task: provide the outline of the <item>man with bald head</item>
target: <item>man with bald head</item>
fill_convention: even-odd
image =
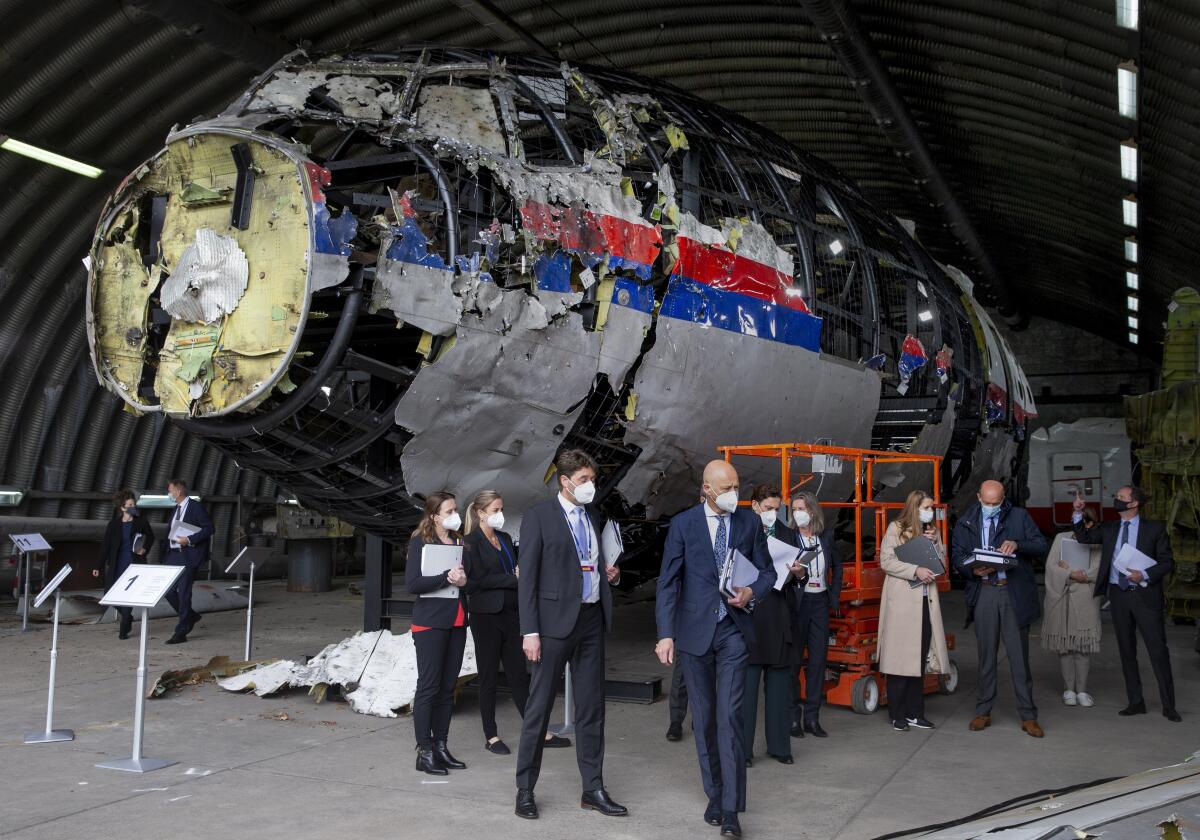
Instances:
[[[997,691],[997,672],[999,645],[1003,642],[1009,665],[1023,732],[1039,739],[1045,735],[1038,722],[1028,658],[1029,627],[1040,616],[1040,604],[1032,562],[1046,553],[1049,545],[1025,509],[1015,506],[1005,498],[1005,488],[999,481],[989,480],[982,483],[975,503],[963,513],[954,530],[952,543],[955,567],[967,579],[966,602],[975,623],[978,657],[977,713],[969,725],[971,731],[981,731],[991,725],[991,714]],[[976,549],[994,549],[1015,557],[1015,566],[1002,570],[970,562]]]
[[[714,460],[704,468],[701,503],[673,517],[667,538],[657,588],[656,617],[659,640],[655,651],[663,665],[672,665],[676,655],[681,656],[704,789],[709,801],[703,817],[708,824],[721,827],[722,836],[741,837],[738,813],[746,809],[745,755],[741,737],[741,709],[748,655],[747,639],[753,639],[754,627],[749,610],[770,591],[776,580],[760,518],[747,508],[738,508],[739,482],[737,471],[725,461]],[[719,573],[731,550],[737,550],[760,570],[755,583],[737,590],[736,598],[726,598],[719,590]]]

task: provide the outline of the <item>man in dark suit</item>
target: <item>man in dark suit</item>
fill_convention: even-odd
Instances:
[[[605,697],[605,632],[611,628],[612,607],[609,585],[620,576],[616,567],[607,568],[600,552],[600,539],[606,520],[592,504],[598,467],[593,459],[581,450],[565,450],[554,459],[559,493],[525,512],[520,529],[520,563],[518,597],[523,648],[527,659],[534,663],[518,753],[516,815],[530,820],[539,817],[533,792],[540,773],[542,754],[559,678],[569,661],[573,689],[577,761],[583,785],[581,807],[612,816],[625,816],[628,810],[611,799],[603,784]]]
[[[167,644],[182,644],[202,617],[192,609],[192,589],[196,571],[208,561],[212,537],[214,532],[212,521],[200,502],[189,498],[187,484],[183,479],[175,478],[168,483],[168,494],[176,504],[169,526],[169,547],[164,560],[164,564],[184,567],[173,589],[166,597],[171,606],[177,611],[179,619],[171,638],[167,640]],[[189,535],[176,532],[179,521],[198,529]]]
[[[1033,737],[1044,738],[1044,732],[1038,721],[1028,657],[1029,626],[1040,616],[1040,603],[1032,562],[1048,550],[1047,542],[1026,511],[1006,500],[1004,487],[999,481],[990,480],[982,483],[976,502],[963,513],[954,529],[952,543],[955,567],[966,579],[966,602],[975,623],[978,657],[978,679],[976,715],[968,726],[971,731],[981,731],[990,726],[992,709],[997,692],[997,670],[999,646],[1002,641],[1009,660],[1013,685],[1024,732]],[[1015,565],[1002,571],[973,561],[976,549],[993,549],[1016,557]]]
[[[1083,526],[1084,499],[1076,498],[1073,521],[1076,540],[1082,543],[1102,545],[1101,563],[1095,586],[1095,595],[1108,597],[1129,704],[1118,713],[1127,716],[1146,713],[1137,658],[1136,637],[1140,630],[1158,684],[1163,716],[1174,722],[1181,722],[1181,717],[1176,710],[1173,679],[1165,632],[1163,583],[1173,571],[1173,556],[1168,534],[1163,524],[1143,519],[1139,514],[1148,496],[1139,488],[1127,486],[1119,489],[1113,502],[1120,518],[1089,530]],[[1115,568],[1113,560],[1127,543],[1156,562],[1144,571],[1131,569],[1127,575]]]
[[[672,665],[677,647],[683,662],[703,785],[709,801],[703,817],[708,824],[721,826],[721,835],[741,837],[738,813],[746,808],[745,758],[741,732],[741,710],[748,654],[747,639],[753,639],[754,625],[747,608],[770,591],[776,580],[760,518],[751,511],[737,507],[739,482],[736,470],[725,461],[712,461],[704,469],[702,492],[704,502],[675,516],[668,532],[657,589],[656,618],[659,640],[655,651],[663,665]],[[737,550],[760,570],[753,585],[739,588],[735,598],[724,598],[719,589],[719,572],[730,550]]]

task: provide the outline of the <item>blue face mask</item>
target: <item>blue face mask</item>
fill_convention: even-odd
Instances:
[[[996,516],[999,512],[1001,508],[1001,505],[989,505],[981,503],[981,507],[983,514],[986,518],[990,518]]]

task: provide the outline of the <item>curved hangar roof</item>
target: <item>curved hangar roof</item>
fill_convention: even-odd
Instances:
[[[0,483],[43,490],[27,511],[43,515],[100,513],[103,502],[55,499],[53,494],[158,484],[178,472],[226,494],[269,496],[274,489],[177,429],[121,412],[113,400],[97,399],[81,312],[85,274],[80,264],[105,197],[123,176],[159,148],[169,127],[218,110],[246,87],[251,78],[301,42],[323,51],[365,44],[449,43],[533,53],[644,74],[739,112],[838,167],[882,207],[916,223],[917,234],[942,261],[962,266],[985,286],[977,292],[1008,310],[1041,312],[1122,341],[1128,333],[1127,269],[1136,271],[1140,350],[1152,353],[1169,296],[1200,258],[1200,199],[1190,193],[1200,104],[1200,11],[1188,0],[1163,0],[1142,8],[1136,29],[1118,26],[1117,8],[1138,7],[1136,0],[991,3],[983,0],[759,3],[591,2],[568,0],[363,0],[352,4],[313,0],[139,0],[99,4],[83,0],[49,4],[19,0],[3,3],[6,37],[0,56],[0,132],[104,168],[98,180],[83,178],[10,154],[0,154],[0,371]],[[1119,113],[1118,64],[1136,72],[1136,113]],[[1122,142],[1137,144],[1136,182],[1122,178]]]

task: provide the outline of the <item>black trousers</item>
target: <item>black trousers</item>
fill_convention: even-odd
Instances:
[[[688,695],[681,658],[677,657],[673,668],[668,700],[670,723],[682,725],[686,717],[688,705]]]
[[[748,654],[743,635],[729,615],[716,625],[712,644],[706,653],[698,655],[679,652],[684,666],[698,757],[704,791],[711,803],[719,804],[723,812],[732,813],[746,811],[746,775],[742,711]]]
[[[794,680],[793,667],[789,665],[773,666],[750,664],[746,666],[746,682],[741,709],[744,753],[746,757],[753,758],[758,708],[758,688],[760,683],[765,683],[764,702],[764,724],[768,755],[779,758],[791,756],[790,722]]]
[[[823,697],[824,677],[826,668],[829,631],[830,605],[828,591],[817,593],[802,593],[799,604],[796,643],[805,645],[807,649],[807,660],[797,671],[797,681],[794,693],[793,718],[797,722],[802,720],[813,721],[817,720]],[[805,675],[805,700],[801,703],[799,696],[798,679],[801,672]]]
[[[480,713],[485,740],[498,736],[495,715],[499,668],[502,662],[514,704],[520,714],[524,716],[528,696],[529,680],[519,626],[519,612],[514,609],[492,614],[471,613],[471,626],[478,669]]]
[[[420,749],[431,749],[434,741],[447,741],[453,705],[453,693],[462,664],[466,635],[466,627],[457,627],[448,629],[431,628],[413,633],[417,659],[418,679],[412,707],[416,742]]]
[[[534,789],[540,773],[545,738],[553,708],[559,680],[566,664],[570,662],[573,691],[577,763],[584,791],[603,788],[605,700],[605,650],[603,608],[598,604],[582,604],[574,627],[566,638],[541,637],[541,661],[533,666],[528,700],[526,704],[517,762],[516,783],[519,789]]]
[[[192,591],[196,569],[186,563],[182,552],[176,549],[171,549],[166,552],[163,565],[183,566],[184,570],[166,596],[168,602],[178,615],[178,621],[174,631],[175,635],[186,635],[191,632],[197,619],[197,614],[192,608]]]
[[[889,715],[891,721],[925,718],[924,674],[932,635],[928,597],[923,600],[921,639],[921,655],[919,667],[920,676],[886,675]]]
[[[1164,612],[1147,603],[1142,592],[1135,590],[1123,590],[1111,584],[1108,589],[1112,619],[1129,703],[1145,703],[1137,658],[1137,632],[1141,633],[1158,686],[1160,700],[1164,709],[1175,709],[1174,684],[1166,638]]]

